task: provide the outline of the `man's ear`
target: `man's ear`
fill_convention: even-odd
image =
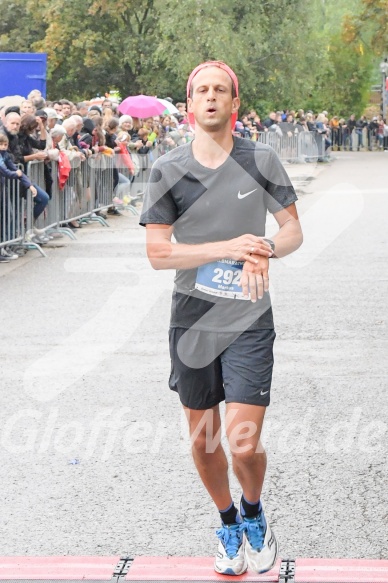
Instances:
[[[192,100],[189,96],[187,99],[187,111],[191,113],[192,111]]]
[[[240,101],[239,97],[235,97],[234,99],[233,97],[232,111],[233,113],[237,112],[240,106]]]

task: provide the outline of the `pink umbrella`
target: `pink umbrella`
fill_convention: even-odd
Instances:
[[[131,116],[139,118],[144,118],[162,114],[166,107],[158,101],[155,97],[142,95],[138,95],[136,96],[130,96],[121,102],[118,109],[123,114],[131,115]]]

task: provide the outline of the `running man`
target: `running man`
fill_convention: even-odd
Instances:
[[[172,363],[169,387],[178,393],[188,419],[194,463],[202,481],[220,513],[221,527],[216,533],[219,541],[214,567],[219,574],[241,575],[249,568],[258,573],[268,571],[277,559],[277,542],[264,513],[260,500],[266,467],[266,455],[260,441],[265,411],[269,404],[273,362],[274,327],[269,292],[268,268],[270,258],[286,256],[302,244],[302,235],[295,204],[297,196],[273,149],[260,143],[236,137],[232,134],[239,106],[237,77],[225,63],[212,61],[201,64],[190,75],[187,86],[188,115],[191,125],[195,125],[195,138],[191,143],[178,147],[156,161],[151,172],[140,223],[147,226],[147,254],[154,269],[176,269],[170,328],[170,351]],[[235,507],[229,488],[227,459],[220,440],[221,424],[219,404],[225,400],[225,425],[234,471],[243,490],[239,510]],[[273,214],[280,227],[273,240],[265,239],[266,210]]]

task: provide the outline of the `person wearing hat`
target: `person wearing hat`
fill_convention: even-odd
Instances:
[[[140,224],[146,226],[147,254],[154,269],[176,269],[170,326],[170,351],[171,361],[170,388],[178,393],[188,421],[194,462],[200,477],[220,514],[221,526],[216,532],[219,542],[214,565],[215,572],[239,576],[249,568],[257,573],[269,570],[277,559],[277,542],[263,511],[261,496],[266,467],[266,455],[260,441],[266,408],[269,404],[273,363],[274,326],[269,291],[269,263],[277,257],[282,257],[296,250],[302,243],[302,235],[295,204],[297,197],[283,166],[272,148],[261,143],[233,136],[239,105],[237,76],[228,66],[218,60],[201,64],[192,71],[187,84],[188,119],[196,134],[192,142],[178,147],[155,161],[146,190]],[[234,504],[229,487],[227,458],[221,443],[221,423],[219,403],[226,402],[225,426],[234,471],[243,492],[238,510]],[[280,229],[272,239],[264,238],[267,210],[274,215]]]
[[[48,107],[43,110],[45,113],[47,117],[47,126],[48,130],[50,130],[54,128],[54,126],[58,124],[59,118],[58,114],[54,108],[50,108]]]
[[[45,110],[43,109],[38,109],[40,110],[36,110],[35,114],[34,114],[36,118],[39,118],[46,127],[48,116]]]
[[[90,115],[91,112],[97,112],[97,113],[100,117],[102,113],[102,109],[99,106],[95,105],[93,105],[89,107],[88,112],[88,117],[92,117]],[[92,114],[95,115],[95,113]]]

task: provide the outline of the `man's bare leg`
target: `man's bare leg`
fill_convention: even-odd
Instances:
[[[203,483],[219,510],[225,509],[230,506],[232,500],[229,486],[228,471],[228,463],[222,446],[220,442],[221,428],[221,423],[219,409],[218,405],[208,410],[196,410],[185,408],[185,413],[188,420],[190,435],[192,442],[192,453],[195,465]]]
[[[215,571],[222,574],[242,575],[247,569],[247,562],[244,551],[244,538],[241,520],[231,498],[228,476],[228,463],[221,442],[221,425],[219,407],[217,406],[211,409],[197,411],[184,408],[189,422],[193,458],[202,481],[220,512],[222,524],[221,528],[216,531],[219,543],[214,565]]]
[[[259,500],[261,493],[266,470],[267,461],[265,451],[260,442],[260,437],[266,408],[261,406],[236,403],[228,403],[226,406],[226,416],[227,422],[226,431],[232,456],[233,469],[242,487],[245,499],[253,503]]]
[[[249,568],[253,571],[260,573],[271,569],[277,558],[277,543],[274,534],[265,518],[260,502],[261,493],[266,469],[266,454],[260,442],[260,438],[266,407],[251,405],[231,403],[227,406],[227,425],[226,429],[233,461],[233,469],[243,489],[243,498],[241,502],[243,523],[244,523],[246,540],[245,553]]]

